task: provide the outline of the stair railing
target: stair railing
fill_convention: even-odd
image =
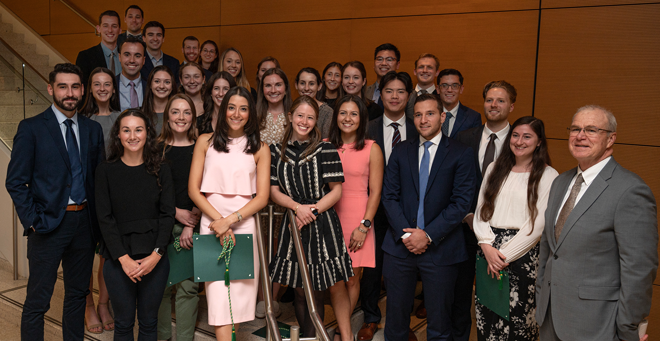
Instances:
[[[96,36],[100,36],[100,33],[97,31],[96,26],[91,19],[80,11],[75,5],[71,4],[67,1],[63,0],[59,0],[63,5],[69,9],[75,14],[88,24],[92,26],[94,30],[94,32]]]

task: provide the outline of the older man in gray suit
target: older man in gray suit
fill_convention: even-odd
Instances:
[[[619,165],[612,156],[616,133],[616,121],[612,113],[599,106],[586,106],[578,109],[569,128],[569,149],[579,166],[562,174],[553,183],[545,216],[546,225],[540,244],[540,255],[536,291],[537,308],[536,319],[540,326],[541,340],[591,340],[598,341],[639,340],[638,325],[650,312],[652,288],[658,265],[657,206],[652,192],[640,177]]]

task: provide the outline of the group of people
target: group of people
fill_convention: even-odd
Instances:
[[[294,101],[287,76],[276,58],[264,57],[257,67],[256,90],[249,86],[241,53],[232,47],[220,54],[216,43],[187,37],[183,43],[184,64],[160,51],[166,28],[154,20],[142,27],[144,13],[135,4],[126,9],[127,32],[120,34],[119,14],[106,10],[99,18],[100,44],[79,54],[76,64],[58,64],[50,74],[48,88],[54,104],[43,113],[20,122],[5,183],[28,237],[29,278],[21,329],[23,340],[42,340],[45,316],[61,262],[65,287],[63,339],[82,340],[85,327],[92,334],[114,329],[115,340],[132,340],[136,311],[141,340],[171,339],[171,300],[174,293],[178,340],[193,340],[201,285],[190,278],[168,287],[168,244],[185,249],[193,248],[193,234],[214,234],[220,241],[258,232],[254,216],[271,201],[280,211],[291,210],[302,239],[317,310],[323,318],[323,292],[328,289],[338,325],[335,340],[372,340],[382,317],[378,304],[383,279],[387,293],[387,321],[384,330],[386,340],[417,340],[410,326],[417,283],[421,278],[424,298],[414,313],[428,319],[427,340],[469,340],[476,257],[485,258],[487,276],[509,275],[509,315],[506,319],[476,300],[478,340],[639,340],[637,326],[650,311],[651,292],[658,265],[657,207],[652,192],[640,178],[617,163],[612,156],[617,124],[612,112],[593,104],[578,109],[568,129],[569,150],[579,166],[560,175],[551,165],[543,121],[527,115],[510,124],[508,116],[514,109],[518,91],[506,81],[490,81],[483,89],[484,117],[459,102],[464,89],[462,73],[454,69],[440,70],[437,56],[423,53],[415,62],[416,86],[408,73],[399,71],[400,51],[390,43],[374,49],[375,82],[369,85],[363,62],[329,63],[321,73],[309,66],[300,70],[293,81],[299,96]],[[232,326],[264,315],[257,274],[254,279],[230,281],[230,296],[224,281],[205,283],[209,325],[215,326],[217,340],[231,340]],[[281,221],[270,271],[275,296],[282,286],[295,288],[294,311],[304,337],[315,336],[289,225],[287,214]],[[94,305],[92,266],[96,249],[100,256],[98,306]],[[349,317],[360,300],[365,322],[355,336]]]

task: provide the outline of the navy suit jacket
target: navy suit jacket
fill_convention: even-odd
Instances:
[[[468,259],[463,233],[459,226],[470,207],[475,187],[473,153],[470,148],[443,135],[437,148],[429,176],[424,205],[426,231],[433,241],[423,255],[431,256],[435,265],[450,265],[462,262]],[[406,258],[410,253],[401,240],[404,228],[415,228],[419,201],[419,160],[418,153],[420,141],[418,136],[398,144],[393,150],[388,163],[383,189],[383,203],[390,225],[383,244],[383,250],[396,258]]]
[[[163,57],[163,65],[167,66],[172,72],[174,76],[176,84],[180,84],[178,82],[179,75],[178,77],[180,63],[178,59],[169,55],[165,54],[162,51]],[[141,70],[141,77],[146,80],[148,80],[149,75],[154,68],[154,66],[148,54],[145,54],[145,62]]]
[[[83,77],[82,81],[85,90],[87,90],[89,77],[92,71],[97,67],[107,67],[107,65],[101,44],[100,43],[86,50],[80,51],[77,57],[75,64],[80,67],[83,73]]]
[[[143,103],[146,99],[146,90],[148,85],[147,82],[147,78],[145,78],[141,73],[141,79],[143,96]],[[122,75],[120,74],[116,76],[116,87],[115,92],[116,90],[119,97],[120,103],[120,108],[121,106],[121,98],[122,98],[119,92],[120,76]],[[142,103],[140,106],[140,107],[144,104]]]
[[[383,126],[383,115],[369,122],[367,133],[370,139],[372,139],[381,147],[381,151],[383,155],[383,159],[386,160]],[[384,208],[382,202],[382,195],[381,197],[381,201],[374,217],[374,228],[379,230],[387,227],[388,223]],[[414,139],[419,135],[412,120],[406,118],[406,140]]]
[[[482,125],[481,116],[478,112],[466,106],[459,102],[458,114],[455,120],[450,136],[451,138],[456,139],[459,133],[466,130],[473,128],[478,127]]]
[[[20,121],[7,171],[6,187],[15,205],[16,210],[24,228],[24,235],[28,234],[32,225],[37,233],[46,233],[52,231],[58,227],[64,216],[70,195],[72,182],[69,157],[59,124],[51,107],[37,116]],[[105,159],[104,139],[100,124],[78,114],[80,151],[90,223],[94,237],[100,239],[100,234],[96,217],[94,181],[94,176],[97,165]]]

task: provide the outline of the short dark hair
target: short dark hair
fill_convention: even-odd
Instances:
[[[425,94],[420,95],[416,98],[415,102],[415,106],[418,103],[431,100],[436,101],[437,105],[437,107],[440,113],[444,112],[443,107],[442,101],[440,99],[438,95],[433,94],[429,93],[425,93]]]
[[[82,85],[83,74],[82,70],[78,66],[71,63],[60,63],[55,65],[54,69],[49,74],[49,85],[54,86],[55,79],[57,74],[62,73],[74,74],[78,75]]]
[[[486,84],[483,91],[483,98],[485,99],[488,91],[493,88],[500,88],[505,90],[508,94],[511,103],[515,103],[516,102],[517,92],[514,86],[507,82],[503,80],[498,80],[500,81],[492,81]]]
[[[116,11],[112,10],[107,10],[103,12],[102,12],[99,17],[98,25],[101,25],[102,19],[102,17],[106,16],[115,17],[116,17],[119,24],[121,21],[119,14]]]
[[[143,53],[146,52],[146,44],[142,39],[135,36],[129,34],[125,40],[120,44],[118,48],[118,51],[121,55],[122,47],[127,43],[136,43],[140,44],[143,48]]]
[[[458,70],[449,68],[451,69],[444,69],[438,74],[437,81],[438,86],[440,83],[440,79],[444,76],[450,75],[454,75],[458,76],[460,84],[463,85],[464,79],[462,75]]]
[[[182,42],[182,47],[185,47],[185,41],[189,41],[187,40],[193,41],[197,41],[199,46],[199,41],[197,37],[193,36],[188,36],[184,38]]]
[[[138,9],[140,12],[142,17],[144,17],[144,14],[142,9],[137,5],[130,5],[125,11],[125,17],[127,14],[128,10],[133,9]]]
[[[412,80],[410,76],[407,72],[402,72],[390,71],[382,77],[379,83],[379,89],[382,93],[386,85],[390,82],[396,80],[403,82],[406,91],[411,94],[413,90]]]
[[[149,27],[150,28],[156,27],[161,29],[163,37],[165,37],[165,29],[163,25],[160,22],[156,21],[149,21],[144,27],[142,31],[142,35],[144,36],[146,35],[146,31]]]
[[[375,50],[374,56],[374,60],[376,59],[379,52],[388,50],[394,52],[397,60],[398,62],[400,59],[400,52],[397,47],[392,44],[388,43],[386,43],[378,46]]]

